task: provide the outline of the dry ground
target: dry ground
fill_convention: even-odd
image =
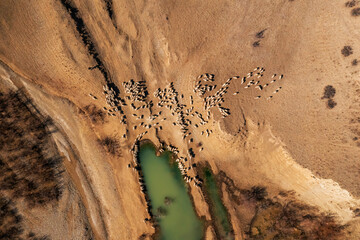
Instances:
[[[147,216],[144,199],[139,189],[136,173],[126,166],[133,161],[129,150],[140,130],[133,131],[132,126],[137,123],[134,118],[128,117],[129,134],[127,140],[120,138],[126,131],[126,126],[120,124],[119,118],[107,116],[94,117],[89,109],[102,110],[106,104],[102,86],[109,81],[120,87],[120,95],[125,94],[120,84],[131,79],[146,80],[150,95],[149,100],[157,100],[151,93],[173,81],[176,89],[188,99],[192,92],[196,77],[204,72],[215,73],[215,84],[220,86],[227,78],[238,75],[243,76],[258,66],[266,68],[265,74],[261,81],[267,82],[273,73],[284,74],[284,78],[261,91],[253,88],[247,89],[233,80],[223,106],[230,108],[231,115],[223,120],[215,108],[210,124],[214,134],[206,138],[193,129],[194,142],[202,142],[204,150],[200,153],[194,144],[183,141],[179,129],[172,126],[171,121],[165,122],[159,138],[178,147],[181,155],[186,155],[189,147],[194,147],[196,154],[194,161],[208,161],[215,171],[224,171],[241,189],[261,184],[267,188],[270,196],[274,197],[281,191],[293,191],[298,201],[318,208],[321,212],[333,214],[339,222],[349,224],[347,239],[358,239],[360,230],[354,210],[359,207],[360,187],[360,113],[359,98],[360,94],[359,69],[356,59],[360,58],[359,29],[360,17],[353,14],[360,5],[356,2],[346,6],[346,1],[316,1],[284,0],[268,1],[260,0],[244,1],[191,1],[59,0],[55,1],[3,0],[0,4],[0,37],[1,83],[2,89],[23,88],[33,99],[39,110],[54,120],[59,130],[53,137],[58,148],[66,158],[64,165],[73,185],[83,204],[95,239],[137,239],[143,234],[149,236],[155,231],[142,220]],[[242,221],[236,207],[225,194],[224,201],[229,210],[237,239],[243,239],[245,230],[235,223]],[[118,136],[121,148],[116,155],[110,155],[98,141],[108,136]],[[207,207],[197,188],[191,187],[197,214],[210,218]],[[332,99],[323,98],[324,88],[329,85],[336,89]],[[146,137],[158,145],[158,139],[152,129]],[[203,102],[197,97],[193,105],[201,110]],[[270,100],[265,99],[281,86],[281,90]],[[124,110],[129,117],[135,112],[127,106]],[[97,96],[97,100],[89,97],[89,93]],[[52,239],[61,239],[54,233]],[[241,92],[235,96],[231,94],[237,91]],[[260,100],[253,99],[260,94]]]

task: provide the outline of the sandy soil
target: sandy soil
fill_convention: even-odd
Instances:
[[[165,88],[171,81],[188,105],[190,96],[194,96],[194,107],[205,116],[203,99],[193,93],[196,77],[206,72],[215,74],[215,82],[219,88],[230,76],[244,76],[258,66],[266,69],[260,83],[270,85],[260,91],[252,86],[246,89],[240,79],[232,80],[222,106],[230,109],[231,115],[223,119],[216,107],[211,109],[211,118],[207,124],[198,128],[190,127],[192,142],[183,138],[179,127],[171,124],[177,120],[165,107],[162,116],[168,119],[160,123],[163,128],[156,137],[154,127],[143,137],[158,145],[160,140],[178,147],[180,156],[188,156],[188,149],[193,148],[196,155],[192,162],[207,161],[216,172],[223,170],[240,187],[245,188],[257,185],[265,186],[271,196],[276,196],[280,190],[293,191],[298,200],[334,215],[339,222],[350,224],[354,240],[360,230],[353,210],[359,208],[360,184],[359,178],[360,140],[359,103],[359,65],[354,65],[353,60],[359,58],[359,18],[351,15],[352,8],[345,7],[345,2],[297,1],[226,1],[220,4],[216,1],[113,1],[110,18],[104,1],[41,1],[5,0],[0,2],[0,41],[1,81],[8,86],[22,87],[33,98],[39,109],[54,120],[61,131],[53,136],[59,149],[67,158],[65,166],[84,204],[91,227],[97,239],[136,239],[145,234],[148,238],[154,231],[151,225],[143,221],[147,216],[145,199],[139,188],[137,173],[126,165],[133,167],[133,156],[129,151],[137,136],[146,130],[142,127],[132,129],[141,122],[131,114],[150,115],[147,109],[135,111],[128,105],[123,108],[127,118],[127,125],[121,124],[118,116],[105,115],[104,121],[93,121],[85,106],[94,106],[100,110],[107,106],[102,87],[109,81],[118,86],[122,99],[126,95],[121,83],[131,80],[145,80],[149,92],[148,101],[159,102],[153,93],[157,88]],[[207,203],[202,199],[200,190],[191,184],[191,192],[198,215],[210,219]],[[245,229],[240,229],[237,211],[224,193],[224,201],[229,211],[237,239],[243,239]],[[115,136],[120,142],[120,153],[111,156],[98,142],[107,136]],[[87,34],[80,34],[64,3],[69,3],[78,9],[78,16],[86,26]],[[333,109],[327,108],[327,99],[322,99],[326,85],[332,85],[337,91],[332,99],[337,103]],[[99,61],[84,43],[84,35],[93,45]],[[341,51],[346,46],[351,46],[353,53],[346,57]],[[275,73],[285,77],[270,84],[271,76]],[[200,133],[210,128],[213,132],[208,138]],[[208,229],[207,235],[211,240],[212,231]],[[263,35],[256,34],[264,29]],[[259,46],[252,45],[258,41]]]

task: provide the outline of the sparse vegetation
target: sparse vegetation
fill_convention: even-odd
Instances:
[[[327,85],[324,89],[324,94],[322,98],[323,99],[329,99],[334,97],[336,93],[336,89],[331,85]]]
[[[82,113],[87,113],[91,120],[94,124],[99,122],[102,123],[104,122],[105,118],[105,114],[102,110],[98,109],[95,105],[91,104],[93,105],[89,105],[85,106]]]
[[[336,89],[332,86],[331,85],[327,85],[324,89],[324,94],[322,98],[323,99],[328,99],[327,102],[327,107],[330,109],[334,108],[337,104],[333,99],[333,97],[334,97],[336,93]]]
[[[6,197],[0,197],[0,239],[8,240],[12,240],[16,239],[20,240],[24,239],[33,240],[50,240],[49,236],[44,236],[38,237],[32,232],[24,234],[24,230],[22,225],[23,219],[22,215],[19,214],[14,202]],[[25,234],[26,238],[22,238]]]
[[[354,7],[357,3],[357,1],[356,0],[352,0],[347,2],[346,1],[345,6],[350,8]]]
[[[337,104],[333,99],[328,99],[327,103],[327,107],[330,109],[334,108]]]
[[[354,16],[360,16],[360,8],[354,8],[353,10],[352,8],[351,15]]]
[[[30,206],[39,206],[50,202],[59,200],[62,193],[62,172],[63,174],[62,160],[56,148],[53,147],[52,140],[50,136],[51,132],[56,131],[51,119],[40,116],[29,99],[19,92],[0,96],[0,167],[0,191],[4,191],[15,199],[23,197]]]
[[[351,46],[344,46],[342,50],[341,51],[342,55],[346,57],[351,56],[349,55],[353,54],[353,50]]]
[[[40,207],[48,203],[57,201],[62,197],[63,183],[62,174],[64,170],[62,164],[62,160],[51,138],[51,133],[57,131],[51,119],[43,116],[39,112],[35,107],[30,99],[20,91],[0,95],[0,197],[0,239],[10,239],[49,240],[49,236],[42,236],[38,237],[35,233],[31,232],[26,233],[23,228],[23,218],[16,207],[17,201],[21,199],[24,200],[28,207]]]
[[[246,192],[248,199],[255,199],[256,201],[260,201],[264,199],[267,195],[267,192],[265,187],[257,186],[253,186],[251,189]]]
[[[315,209],[305,205],[291,201],[285,204],[281,204],[277,202],[267,201],[267,203],[259,206],[250,226],[249,233],[250,239],[316,239],[327,240],[342,239],[344,226],[337,224],[331,216],[327,215],[320,215],[314,214]]]
[[[295,240],[302,239],[337,240],[344,239],[345,230],[345,226],[338,224],[333,217],[324,214],[320,214],[316,208],[304,204],[294,199],[292,192],[280,192],[281,202],[276,199],[267,197],[266,187],[254,186],[249,189],[241,189],[234,185],[234,181],[225,174],[224,172],[220,171],[219,176],[221,180],[225,185],[230,198],[238,207],[243,209],[239,211],[253,212],[254,216],[248,219],[248,223],[243,223],[248,229],[246,239],[264,240],[281,239],[291,239]]]
[[[11,200],[1,196],[0,201],[0,239],[18,239],[24,231],[21,225],[22,219],[23,221],[22,216],[18,214],[18,211],[14,204]]]
[[[116,136],[116,135],[114,136],[107,136],[103,139],[99,141],[101,145],[103,145],[105,147],[106,151],[112,155],[116,155],[120,154],[120,144]]]
[[[356,59],[355,58],[352,62],[352,66],[356,66],[358,64],[358,60]]]

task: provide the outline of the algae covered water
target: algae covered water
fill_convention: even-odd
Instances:
[[[176,164],[170,164],[171,153],[166,152],[159,157],[156,156],[156,150],[152,144],[143,144],[140,148],[139,158],[145,182],[152,206],[152,212],[160,226],[160,235],[159,239],[164,240],[198,240],[202,238],[203,232],[203,227],[201,222],[196,215],[191,201],[187,192],[187,188],[183,180],[180,172]]]
[[[216,180],[212,172],[209,168],[205,167],[203,171],[205,179],[205,188],[211,202],[211,206],[210,210],[214,219],[215,227],[222,240],[230,240],[234,239],[234,237],[231,226],[226,209],[222,202],[218,187],[216,183]]]

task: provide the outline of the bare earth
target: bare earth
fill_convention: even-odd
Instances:
[[[62,239],[62,233],[68,235],[67,239],[86,239],[82,222],[89,223],[94,239],[149,239],[155,230],[149,222],[143,222],[148,215],[144,196],[140,189],[131,150],[140,133],[159,147],[161,142],[178,147],[178,156],[189,157],[188,149],[192,148],[196,156],[190,159],[192,163],[208,162],[216,174],[223,171],[240,190],[259,185],[266,188],[270,199],[287,202],[278,193],[289,192],[292,200],[315,208],[317,214],[331,214],[338,224],[346,225],[342,239],[360,239],[360,86],[359,65],[355,60],[360,58],[360,16],[352,16],[352,10],[360,7],[356,0],[353,7],[346,7],[346,1],[307,1],[293,0],[259,1],[193,1],[58,0],[54,1],[16,0],[1,0],[0,5],[0,88],[2,92],[20,89],[29,96],[42,114],[51,117],[59,130],[51,135],[63,158],[69,184],[57,207],[59,214],[51,214],[50,208],[41,208],[23,213],[28,225],[36,224],[39,234],[47,234],[53,239]],[[192,122],[187,129],[192,134],[184,138],[176,116],[171,114],[173,109],[158,106],[159,98],[153,94],[159,88],[169,88],[172,81],[180,102],[192,107],[206,118],[207,112],[204,108],[204,97],[213,95],[229,77],[241,76],[231,80],[221,106],[230,109],[230,115],[223,118],[216,106],[210,109],[211,115],[206,124],[200,125],[197,116],[187,116]],[[222,190],[223,200],[229,212],[236,239],[249,239],[247,222],[252,219],[254,212],[247,212],[234,202],[224,186]],[[145,80],[149,95],[145,102],[130,100],[122,83]],[[210,221],[211,216],[200,189],[190,183],[191,193],[197,214]],[[127,102],[122,114],[117,111],[109,112],[109,87],[113,84],[120,90],[118,96]],[[215,74],[214,81],[202,84],[217,85],[216,89],[201,96],[193,91],[200,75],[206,73]],[[241,85],[241,79],[250,72],[258,72],[257,67],[266,69],[261,77],[255,76],[255,83],[246,88],[247,82]],[[98,142],[109,136],[118,140],[119,147],[114,154]],[[148,108],[135,110],[130,104],[140,105],[154,102],[153,113],[163,112],[155,119],[150,121]],[[330,97],[324,97],[324,90],[329,84],[336,92]],[[211,225],[206,231],[206,239],[217,239]],[[52,230],[47,220],[36,220],[35,215],[63,226]],[[69,219],[74,219],[73,227],[63,227]],[[147,129],[141,123],[157,125]],[[347,53],[341,50],[350,45],[351,50]],[[195,176],[196,172],[190,170],[188,176]],[[126,114],[126,125],[120,122]],[[206,129],[212,132],[207,138]],[[108,10],[106,3],[112,3]]]

